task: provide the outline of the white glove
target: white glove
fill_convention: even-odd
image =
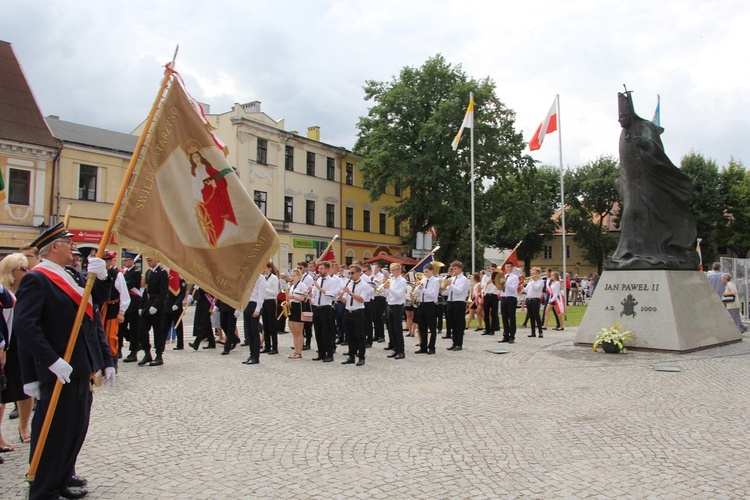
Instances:
[[[40,389],[40,383],[37,381],[29,383],[23,385],[23,392],[29,396],[38,400],[41,398]]]
[[[88,261],[88,272],[96,275],[98,279],[103,280],[107,280],[107,274],[105,261],[102,259],[94,257],[90,257]]]
[[[241,314],[241,311],[239,310],[235,310],[234,315],[235,318],[239,319]]]
[[[70,382],[70,376],[73,370],[72,366],[67,363],[64,359],[60,358],[56,362],[49,366],[49,370],[53,372],[57,377],[59,381],[63,384]]]
[[[157,313],[157,309],[153,306],[149,308],[149,314],[152,315],[156,314]]]
[[[188,305],[192,304],[194,301],[194,299],[192,295],[188,295],[186,299],[186,301]]]
[[[177,305],[173,305],[172,307],[172,311],[174,311],[178,310],[178,306]]]
[[[102,383],[103,386],[111,386],[114,384],[116,371],[114,367],[105,367],[104,372]]]

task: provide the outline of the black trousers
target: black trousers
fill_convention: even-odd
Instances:
[[[215,347],[215,339],[212,326],[211,325],[211,315],[207,308],[199,304],[196,307],[194,321],[194,325],[195,345],[199,345],[205,338],[208,341],[210,347]]]
[[[503,334],[504,338],[514,339],[516,334],[516,319],[517,297],[506,296],[501,298],[501,302],[500,307],[502,316],[503,328]]]
[[[317,346],[318,357],[325,358],[333,355],[333,347],[335,342],[334,323],[334,316],[335,312],[332,306],[313,306],[313,324]]]
[[[365,340],[367,344],[373,344],[373,317],[374,301],[364,302],[365,307],[364,310],[364,332]]]
[[[541,298],[526,298],[526,307],[528,312],[528,316],[530,320],[531,328],[531,333],[534,334],[536,328],[541,335],[542,332],[541,328],[542,324],[542,321],[540,313],[541,302]]]
[[[395,353],[400,353],[405,354],[404,337],[403,333],[402,320],[404,313],[404,307],[402,303],[398,305],[387,305],[387,317],[390,342],[392,343]]]
[[[92,397],[88,375],[80,377],[72,377],[69,383],[63,384],[52,423],[48,433],[44,449],[35,476],[29,490],[29,499],[58,499],[60,489],[65,486],[75,469],[76,460],[85,439],[88,427]],[[31,447],[29,457],[33,456],[48,408],[56,380],[40,382],[40,390],[41,398],[38,402],[33,416],[31,428]]]
[[[149,314],[148,306],[142,311],[139,335],[139,340],[140,348],[145,352],[147,357],[150,356],[151,342],[150,344],[149,333],[153,328],[154,349],[157,357],[161,356],[164,351],[167,331],[164,331],[165,315],[159,311],[155,314]],[[165,326],[168,330],[169,325]]]
[[[176,348],[184,348],[184,330],[183,326],[185,317],[183,315],[182,320],[175,328],[176,334]],[[179,305],[177,310],[168,312],[166,315],[166,321],[171,325],[176,323],[182,314],[183,310]]]
[[[258,303],[251,300],[243,312],[244,328],[244,334],[246,342],[249,347],[250,355],[254,360],[258,361],[260,352],[260,334],[259,330],[260,316],[254,318],[254,312]]]
[[[335,311],[337,335],[337,340],[340,342],[345,342],[346,340],[345,320],[344,319],[346,309],[344,302],[338,301],[335,306]]]
[[[121,325],[120,332],[124,339],[129,341],[129,349],[130,355],[135,356],[140,349],[139,339],[140,323],[139,309],[140,304],[135,309],[131,303],[124,316],[124,321]]]
[[[443,327],[443,323],[445,314],[446,304],[441,302],[439,298],[436,308],[436,317],[437,327],[438,333],[442,333]],[[448,332],[447,336],[450,337],[450,335]]]
[[[434,350],[435,348],[437,335],[436,324],[436,311],[437,307],[435,303],[431,302],[423,302],[419,304],[416,313],[416,320],[421,334],[420,345],[420,350]],[[428,330],[429,332],[429,344],[428,341]]]
[[[365,309],[359,309],[352,311],[347,310],[345,314],[345,325],[350,357],[356,356],[360,359],[365,359],[366,348],[365,339]]]
[[[498,299],[497,294],[491,293],[484,294],[483,304],[485,324],[485,332],[489,334],[499,330],[499,322]]]
[[[465,328],[465,309],[466,305],[465,301],[452,301],[447,303],[446,312],[447,323],[450,329],[453,341],[453,345],[462,347]]]
[[[241,342],[236,332],[237,319],[234,315],[234,310],[231,311],[220,311],[220,325],[226,336],[224,348],[224,351],[231,351],[232,346]]]
[[[373,305],[373,319],[374,339],[384,339],[385,333],[385,325],[384,318],[388,307],[386,297],[380,295],[375,297],[372,303]]]
[[[277,299],[265,299],[262,305],[261,317],[263,322],[264,328],[263,334],[265,347],[269,349],[278,349],[277,316]]]
[[[313,327],[312,322],[303,322],[303,331],[305,342],[304,342],[306,346],[310,346],[313,333]],[[311,310],[309,302],[306,301],[302,308],[302,311],[310,312]]]

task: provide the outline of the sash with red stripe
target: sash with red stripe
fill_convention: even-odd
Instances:
[[[31,271],[40,272],[46,276],[54,284],[73,300],[76,305],[80,307],[82,298],[82,294],[61,276],[57,273],[51,270],[37,266]],[[93,306],[90,300],[86,306],[86,313],[92,321],[94,317]]]

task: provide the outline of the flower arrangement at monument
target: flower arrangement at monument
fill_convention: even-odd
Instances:
[[[616,321],[611,327],[601,329],[600,333],[596,334],[593,346],[594,352],[601,344],[605,352],[611,352],[616,353],[621,351],[624,347],[625,343],[633,340],[634,336],[631,331],[621,331],[622,324]]]

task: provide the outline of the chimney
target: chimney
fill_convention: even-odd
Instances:
[[[307,138],[312,140],[319,141],[320,141],[320,127],[318,126],[310,126],[312,127],[308,127],[308,129]]]
[[[245,113],[250,114],[257,113],[261,113],[261,102],[259,101],[254,101],[240,105]]]

